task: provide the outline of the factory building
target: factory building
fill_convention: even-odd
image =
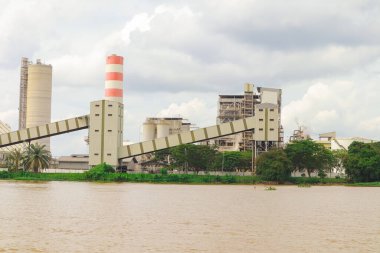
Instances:
[[[367,143],[371,143],[378,142],[377,140],[369,139],[361,137],[354,137],[344,138],[338,137],[336,136],[336,132],[327,132],[329,133],[325,133],[319,134],[319,140],[314,141],[322,145],[326,148],[332,150],[348,150],[348,148],[354,141],[358,142]]]
[[[172,134],[178,134],[183,132],[190,131],[191,124],[184,119],[180,117],[171,117],[173,118],[167,117],[169,118],[147,118],[143,124],[142,135],[142,141],[146,141],[151,140],[158,138],[165,137]]]
[[[242,133],[216,139],[214,143],[218,146],[219,151],[251,150],[255,144],[255,140],[259,152],[264,151],[273,146],[281,146],[283,142],[283,130],[281,124],[281,89],[278,89],[259,87],[255,90],[253,85],[248,83],[244,85],[244,95],[219,95],[218,106],[217,124],[225,123],[244,118],[256,116],[257,124],[258,127],[253,131],[249,131]]]
[[[19,129],[27,128],[47,124],[51,122],[51,106],[52,84],[52,65],[42,64],[41,60],[37,59],[36,63],[29,62],[27,58],[22,58],[21,64],[20,81],[19,119]],[[33,144],[37,142],[42,145],[45,145],[47,150],[50,150],[50,138],[45,138],[37,141],[33,141]]]

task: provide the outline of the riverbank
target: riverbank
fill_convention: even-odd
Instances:
[[[3,171],[5,172],[0,172],[0,179],[11,180],[40,181],[78,181],[89,182],[93,181],[98,182],[131,182],[154,183],[192,184],[240,184],[244,185],[257,184],[280,184],[277,182],[267,182],[263,180],[258,176],[248,176],[226,175],[225,176],[211,175],[181,174],[140,174],[118,173],[104,173],[95,175],[90,175],[86,173],[40,173],[20,172],[12,173]],[[287,182],[280,183],[287,185],[302,185],[306,184],[313,185],[343,185],[347,184],[346,180],[341,178],[318,178],[314,177],[310,178],[304,177],[293,177]],[[379,182],[377,186],[380,186]]]

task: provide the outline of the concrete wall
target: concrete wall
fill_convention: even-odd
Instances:
[[[89,165],[94,166],[104,162],[115,167],[119,165],[118,158],[118,148],[122,146],[123,126],[123,104],[113,101],[102,100],[98,101],[91,102],[90,110],[89,147]]]

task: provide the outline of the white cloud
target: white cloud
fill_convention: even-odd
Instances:
[[[313,133],[337,129],[338,135],[373,137],[379,136],[377,127],[380,68],[380,3],[376,1],[347,0],[344,5],[338,2],[304,1],[299,0],[285,3],[243,0],[238,3],[225,0],[193,1],[186,4],[176,1],[163,0],[155,1],[113,1],[111,5],[102,1],[80,2],[72,0],[64,1],[53,0],[48,2],[38,1],[2,1],[0,12],[0,86],[2,97],[0,101],[0,119],[8,122],[14,129],[17,125],[17,116],[19,85],[19,65],[21,57],[40,58],[53,65],[53,119],[60,119],[89,113],[89,101],[103,98],[105,55],[113,53],[125,56],[125,72],[126,138],[137,141],[140,127],[145,118],[159,113],[182,114],[191,122],[203,127],[216,122],[217,94],[241,94],[244,82],[251,82],[259,86],[283,88],[283,119],[286,132],[291,132],[296,126],[295,119],[309,127]],[[52,149],[61,154],[70,149],[60,145],[61,138]],[[76,151],[74,145],[72,152],[83,152],[82,148]]]

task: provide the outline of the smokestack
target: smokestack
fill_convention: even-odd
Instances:
[[[118,102],[123,103],[123,57],[114,54],[107,57],[106,65],[106,69],[105,92],[105,100],[115,101]]]

